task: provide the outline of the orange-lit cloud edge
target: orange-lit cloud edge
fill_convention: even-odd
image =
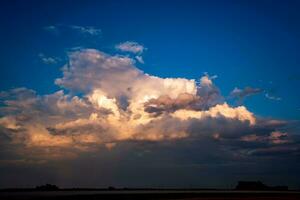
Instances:
[[[206,74],[201,78],[198,85],[196,80],[181,78],[161,78],[144,73],[135,66],[135,60],[127,56],[115,55],[110,55],[95,49],[81,49],[68,54],[69,61],[62,67],[63,75],[54,82],[63,89],[52,94],[38,95],[35,91],[25,88],[16,88],[9,91],[1,92],[0,131],[8,138],[7,145],[16,147],[16,152],[25,157],[48,159],[74,158],[82,152],[100,151],[99,147],[110,149],[117,148],[119,143],[125,141],[151,141],[155,142],[179,140],[194,138],[209,137],[217,142],[221,142],[233,138],[242,142],[259,142],[269,144],[265,150],[284,147],[283,145],[293,143],[293,138],[289,133],[281,131],[282,127],[286,125],[286,121],[271,119],[258,118],[244,106],[233,107],[226,103],[218,88],[213,83],[214,78]]]

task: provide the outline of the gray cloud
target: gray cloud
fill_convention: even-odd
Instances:
[[[263,91],[263,90],[259,88],[245,87],[244,89],[240,89],[236,87],[232,92],[231,92],[229,97],[232,98],[236,99],[239,104],[243,102],[243,101],[246,97],[262,93]]]

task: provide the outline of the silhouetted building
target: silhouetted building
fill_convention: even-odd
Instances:
[[[58,186],[49,184],[47,184],[45,185],[38,186],[37,185],[36,190],[48,191],[52,191],[59,190]]]
[[[288,190],[288,187],[286,186],[277,186],[271,187],[273,186],[268,186],[264,184],[260,181],[239,181],[238,184],[235,189],[238,190],[274,190],[281,191]]]
[[[116,188],[112,186],[110,186],[109,185],[108,190],[115,190]]]

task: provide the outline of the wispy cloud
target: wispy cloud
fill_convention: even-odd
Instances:
[[[136,60],[140,63],[144,64],[144,61],[142,56],[135,56]]]
[[[146,50],[146,48],[144,46],[136,42],[130,41],[128,41],[121,43],[117,45],[116,44],[116,49],[121,51],[134,53],[135,54],[139,54],[144,53],[142,52]]]
[[[282,98],[270,95],[269,93],[266,93],[265,96],[267,99],[278,101],[282,100]]]
[[[52,64],[56,64],[60,62],[61,60],[61,59],[57,57],[52,57],[44,55],[46,54],[40,53],[38,56],[43,63],[46,64],[50,65]]]
[[[233,98],[236,99],[238,103],[242,103],[245,98],[253,95],[259,94],[263,92],[263,90],[259,88],[245,87],[244,89],[240,89],[236,87],[231,91],[231,92],[229,96],[229,98]]]
[[[44,30],[48,32],[54,34],[52,35],[57,35],[57,37],[60,33],[58,26],[54,25],[51,25],[43,27]]]
[[[73,25],[68,26],[72,29],[77,31],[83,34],[87,34],[93,36],[98,36],[102,34],[102,33],[101,29],[93,27],[94,26],[83,26]]]
[[[97,28],[93,26],[88,26],[70,25],[64,25],[61,24],[57,25],[53,25],[45,26],[44,29],[45,30],[49,32],[51,32],[58,35],[59,34],[62,32],[67,31],[73,31],[80,34],[90,36],[96,36],[98,37],[102,35],[102,33],[101,29]]]
[[[49,25],[51,26],[46,26],[45,25],[44,30],[49,31],[53,31],[57,30],[57,27],[53,25]]]

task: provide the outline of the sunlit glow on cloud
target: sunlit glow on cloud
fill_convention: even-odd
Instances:
[[[0,125],[4,132],[10,139],[12,145],[23,145],[23,149],[47,148],[46,152],[54,157],[61,153],[63,158],[64,153],[61,149],[72,149],[76,152],[97,150],[100,145],[110,149],[115,148],[119,142],[132,140],[139,141],[170,141],[190,138],[196,138],[200,139],[205,135],[220,141],[224,138],[231,137],[239,138],[243,142],[266,141],[272,144],[284,144],[289,134],[276,131],[277,120],[260,120],[244,106],[233,107],[226,103],[218,88],[212,81],[216,76],[211,77],[207,74],[199,78],[199,85],[196,80],[181,78],[161,78],[147,74],[135,67],[135,62],[132,58],[118,55],[110,55],[94,49],[82,49],[69,54],[69,62],[62,68],[63,76],[55,80],[56,84],[64,89],[48,95],[38,95],[32,90],[20,88],[1,93],[1,111]],[[257,136],[254,132],[262,126],[270,126],[269,131],[266,136]],[[130,47],[133,52],[142,52],[143,48],[136,45]],[[45,151],[40,151],[40,156],[44,157]]]
[[[178,110],[172,114],[174,116],[180,119],[187,120],[193,118],[199,119],[209,117],[215,118],[222,117],[230,119],[236,119],[240,121],[245,121],[249,122],[250,125],[254,125],[256,120],[253,114],[254,113],[249,112],[244,106],[240,106],[235,108],[230,107],[228,104],[224,103],[225,104],[219,104],[213,107],[206,111],[202,111],[182,110]]]

